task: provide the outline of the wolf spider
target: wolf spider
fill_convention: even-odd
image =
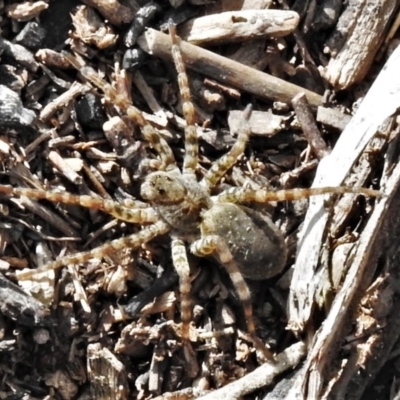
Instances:
[[[199,181],[195,175],[198,164],[198,141],[195,124],[195,114],[186,73],[175,28],[170,26],[172,54],[177,71],[179,87],[183,102],[182,109],[187,124],[185,130],[185,152],[182,170],[178,168],[171,149],[154,128],[144,118],[141,112],[135,107],[111,85],[102,80],[91,68],[81,66],[73,56],[66,55],[69,61],[80,71],[84,78],[102,91],[107,101],[117,106],[132,121],[140,126],[143,136],[152,146],[160,158],[160,171],[148,173],[141,186],[141,196],[149,203],[148,207],[138,207],[134,201],[120,202],[92,197],[0,185],[0,192],[13,196],[24,196],[101,210],[122,221],[144,225],[142,231],[106,243],[95,249],[65,256],[34,270],[24,270],[17,273],[18,280],[29,279],[35,274],[56,269],[69,264],[82,264],[93,258],[102,258],[125,248],[135,249],[160,235],[169,233],[171,238],[172,262],[179,276],[180,305],[182,325],[181,334],[186,356],[190,359],[192,352],[189,335],[189,328],[192,315],[190,296],[191,289],[190,272],[185,243],[190,244],[190,251],[197,256],[213,256],[228,272],[243,306],[249,335],[255,347],[263,353],[266,358],[272,359],[271,353],[257,335],[253,316],[250,291],[244,279],[260,280],[270,278],[280,273],[285,265],[287,251],[283,236],[270,219],[242,204],[294,200],[329,193],[360,193],[376,197],[380,192],[363,188],[333,187],[271,191],[242,188],[231,188],[215,196],[210,193],[243,153],[251,132],[248,122],[251,111],[251,107],[246,107],[236,142],[228,152],[216,161]]]

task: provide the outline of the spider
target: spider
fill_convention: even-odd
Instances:
[[[212,197],[211,192],[243,153],[251,132],[248,121],[251,113],[250,105],[245,109],[237,139],[232,148],[214,163],[201,179],[197,178],[196,171],[198,164],[198,141],[195,124],[195,113],[177,34],[174,27],[170,25],[170,33],[172,44],[172,54],[177,71],[179,87],[183,103],[182,108],[186,122],[185,135],[185,152],[182,169],[178,168],[171,149],[154,128],[144,118],[141,112],[135,107],[112,86],[104,81],[89,67],[82,67],[72,55],[65,55],[71,63],[78,68],[85,79],[103,92],[107,101],[115,105],[140,127],[144,137],[152,146],[159,156],[160,170],[148,173],[141,186],[141,195],[148,203],[148,207],[139,206],[135,201],[120,202],[92,197],[0,185],[0,192],[12,196],[24,196],[101,210],[120,220],[145,226],[139,232],[111,241],[91,250],[65,256],[34,270],[24,270],[17,273],[18,280],[29,279],[35,274],[59,268],[69,264],[82,264],[93,258],[102,258],[115,252],[127,248],[135,249],[161,235],[169,233],[171,240],[172,262],[179,276],[180,305],[182,326],[181,333],[185,357],[189,360],[194,357],[189,335],[192,312],[190,297],[191,288],[190,273],[186,244],[196,256],[213,256],[228,272],[243,306],[249,335],[254,345],[268,359],[273,359],[272,353],[257,335],[253,315],[250,291],[245,279],[261,280],[273,277],[282,271],[286,262],[287,250],[283,236],[270,219],[242,204],[293,200],[329,193],[360,193],[370,196],[380,196],[378,191],[363,188],[333,187],[273,191],[242,188],[232,188]]]

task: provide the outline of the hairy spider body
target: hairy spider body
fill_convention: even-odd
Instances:
[[[191,174],[181,174],[178,169],[168,172],[155,172],[150,174],[146,178],[141,187],[141,195],[158,213],[160,218],[166,222],[171,228],[174,234],[179,236],[191,234],[198,235],[199,230],[200,214],[203,209],[211,207],[211,200],[206,190],[195,180]]]
[[[244,278],[255,280],[261,280],[270,278],[280,273],[285,265],[287,254],[287,248],[282,234],[269,218],[249,208],[229,203],[216,203],[210,209],[202,211],[202,221],[200,227],[202,236],[213,235],[217,235],[224,238],[231,253],[238,265],[240,271]]]
[[[91,250],[66,256],[34,270],[24,270],[17,273],[18,279],[29,279],[35,274],[70,264],[81,264],[93,258],[101,258],[125,248],[136,249],[161,234],[170,233],[172,260],[179,277],[179,286],[181,305],[182,337],[186,359],[192,363],[194,358],[190,342],[189,328],[191,320],[191,310],[190,293],[191,289],[190,270],[186,252],[186,244],[190,245],[191,252],[199,256],[213,255],[227,271],[243,304],[249,334],[256,348],[264,353],[265,357],[271,358],[271,353],[257,336],[253,317],[250,292],[244,278],[257,280],[269,278],[281,272],[286,260],[286,247],[283,237],[270,219],[242,205],[254,202],[264,203],[270,201],[294,200],[327,193],[362,193],[372,196],[380,196],[379,192],[363,188],[329,187],[325,188],[284,190],[275,192],[242,188],[233,188],[211,197],[211,191],[230,168],[234,165],[245,149],[250,133],[248,121],[251,111],[249,107],[244,111],[242,124],[235,143],[229,152],[216,161],[199,182],[195,173],[198,163],[198,145],[195,125],[195,115],[183,62],[179,47],[179,41],[172,26],[171,30],[172,52],[178,74],[178,80],[183,101],[183,111],[187,124],[185,131],[185,153],[182,170],[177,167],[172,151],[156,130],[147,122],[140,111],[135,107],[112,86],[104,81],[89,67],[82,67],[73,56],[66,56],[86,79],[103,92],[107,101],[115,105],[128,116],[131,121],[141,126],[143,136],[152,146],[160,160],[160,171],[150,173],[141,185],[141,195],[148,203],[147,207],[134,201],[118,202],[91,197],[24,188],[15,188],[0,185],[0,193],[16,196],[25,196],[35,199],[45,199],[66,204],[75,204],[104,211],[119,219],[144,226],[139,232],[111,241]],[[196,368],[192,368],[189,374],[196,375]]]
[[[159,214],[160,219],[164,221],[169,225],[173,248],[182,247],[184,242],[191,244],[191,249],[194,254],[201,256],[212,254],[228,271],[243,303],[249,332],[254,341],[267,357],[271,356],[267,350],[260,342],[256,335],[253,319],[250,293],[243,277],[256,280],[266,279],[280,273],[285,265],[287,252],[283,236],[270,219],[246,207],[230,203],[218,203],[218,197],[212,198],[204,187],[204,181],[198,183],[191,174],[181,174],[175,170],[170,172],[154,172],[147,177],[141,188],[141,194]],[[182,318],[184,325],[188,325],[191,318],[190,300],[185,300],[188,305],[182,308]],[[179,264],[188,264],[182,249],[179,258],[173,255],[174,264],[179,274]],[[182,276],[181,281],[187,281],[180,293],[189,295],[190,287],[186,276]],[[188,336],[188,327],[185,331]]]
[[[233,257],[237,262],[242,275],[246,278],[257,280],[266,279],[280,273],[285,263],[287,252],[283,236],[270,219],[249,208],[231,203],[224,203],[218,202],[218,197],[212,199],[202,185],[190,175],[181,174],[175,170],[171,172],[155,172],[150,174],[143,183],[141,189],[141,194],[159,214],[160,219],[164,220],[170,227],[171,235],[191,243],[196,239],[212,235],[217,235],[225,239],[228,247]]]

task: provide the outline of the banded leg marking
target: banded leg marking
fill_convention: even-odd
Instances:
[[[233,188],[226,191],[217,196],[218,202],[227,202],[240,204],[249,202],[262,203],[277,201],[290,201],[299,200],[313,196],[328,194],[345,194],[349,193],[356,194],[360,194],[372,197],[381,197],[384,195],[379,191],[361,187],[355,187],[339,186],[337,187],[307,188],[301,189],[287,189],[274,191],[264,190],[255,190],[244,188]]]
[[[172,258],[175,269],[177,271],[179,278],[179,288],[181,299],[181,306],[182,332],[182,337],[184,341],[188,342],[190,338],[189,332],[192,315],[192,306],[190,298],[191,289],[190,274],[190,267],[187,258],[186,249],[183,241],[179,239],[173,239],[171,244]]]
[[[32,278],[36,274],[60,268],[69,264],[73,264],[75,265],[87,262],[89,260],[95,258],[102,258],[109,255],[126,248],[134,249],[149,241],[155,237],[163,234],[169,231],[169,227],[164,221],[158,221],[156,223],[144,228],[139,232],[126,237],[110,241],[101,246],[91,250],[70,255],[49,263],[43,266],[33,270],[23,271],[17,272],[17,278],[20,280],[27,280]]]
[[[215,162],[206,174],[203,179],[202,183],[210,188],[215,186],[226,173],[236,162],[238,158],[244,151],[250,135],[251,133],[250,126],[248,122],[251,114],[251,105],[248,105],[243,113],[243,120],[239,130],[237,139],[235,143],[230,150]]]
[[[273,356],[269,349],[265,345],[257,336],[253,314],[253,311],[250,291],[231,253],[224,240],[220,237],[216,235],[209,235],[193,243],[191,247],[192,252],[196,255],[201,256],[209,255],[215,252],[217,253],[220,261],[228,273],[234,285],[236,291],[243,305],[247,326],[248,332],[255,347],[262,352],[267,359],[272,360]]]
[[[179,239],[173,238],[171,245],[172,257],[173,263],[179,277],[179,288],[181,300],[180,308],[182,324],[182,333],[183,351],[186,362],[187,372],[189,376],[194,377],[198,374],[199,370],[196,354],[190,341],[190,325],[192,318],[192,304],[190,296],[191,291],[190,272],[189,264],[187,258],[186,249],[183,241]]]
[[[198,161],[198,141],[195,120],[196,115],[193,103],[191,97],[190,88],[186,71],[179,44],[179,39],[176,33],[176,29],[174,25],[170,23],[169,30],[172,42],[172,46],[171,50],[173,58],[178,75],[178,83],[182,101],[182,111],[186,122],[185,133],[185,152],[183,168],[183,173],[190,173],[194,174]]]
[[[95,70],[87,66],[82,67],[76,59],[70,54],[63,52],[64,56],[68,59],[72,66],[78,70],[86,80],[103,92],[108,102],[117,106],[128,116],[128,118],[138,124],[142,129],[142,133],[146,140],[149,141],[160,157],[162,165],[162,169],[167,169],[169,165],[175,165],[175,159],[172,150],[164,139],[162,139],[160,135],[152,125],[147,122],[142,113],[138,108],[132,105],[126,97],[121,95],[113,86],[99,77]]]
[[[57,203],[76,205],[92,209],[100,210],[113,216],[118,219],[131,223],[152,223],[157,221],[158,217],[156,211],[150,207],[135,209],[126,206],[116,201],[94,197],[86,195],[74,195],[67,193],[63,193],[41,190],[25,188],[14,188],[10,186],[6,186],[0,185],[0,192],[12,196],[25,196],[31,199],[42,200],[46,200]]]

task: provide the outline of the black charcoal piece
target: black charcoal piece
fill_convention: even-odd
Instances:
[[[54,322],[50,316],[50,312],[42,303],[26,293],[23,290],[0,274],[0,310],[2,314],[16,321],[21,325],[30,327],[37,326],[52,326]]]
[[[138,48],[134,48],[132,49],[128,49],[125,53],[123,57],[122,66],[122,68],[129,70],[136,70],[143,66],[144,63],[146,59],[146,55],[143,50],[142,50]]]
[[[308,8],[309,8],[310,0],[296,0],[292,6],[291,9],[299,14],[300,18],[303,18],[307,12]]]
[[[158,13],[162,11],[162,6],[154,2],[150,2],[144,6],[139,9],[136,14],[135,18],[130,27],[124,38],[124,43],[127,48],[131,47],[135,45],[138,38],[144,31],[153,17]]]
[[[6,45],[4,41],[2,40],[0,40],[0,56],[2,55],[5,49]]]
[[[167,31],[170,23],[176,26],[198,15],[198,9],[188,6],[184,5],[176,9],[172,9],[164,15],[160,24],[160,30]]]
[[[0,231],[2,238],[2,240],[7,242],[8,244],[17,242],[21,237],[22,234],[24,230],[24,227],[20,224],[12,224],[5,222],[0,222]]]
[[[19,33],[15,39],[17,43],[31,50],[36,51],[42,48],[42,44],[46,36],[46,30],[36,22],[32,21],[27,23],[20,33]]]
[[[72,23],[71,14],[78,5],[81,5],[82,2],[78,0],[64,0],[60,1],[53,1],[49,2],[49,7],[40,14],[41,25],[49,34],[44,38],[43,48],[58,49],[64,47],[64,42],[68,37],[68,33],[72,28]]]
[[[316,31],[326,30],[331,28],[336,25],[340,15],[343,5],[342,0],[326,0],[317,5],[317,9],[312,24],[313,29]]]
[[[305,66],[301,65],[297,67],[295,75],[291,78],[291,82],[308,89],[316,93],[323,94],[325,89],[319,72],[316,67],[312,67],[314,66],[310,64]]]
[[[215,2],[215,0],[189,0],[189,3],[192,5],[199,6],[209,4],[211,4]]]
[[[4,54],[5,56],[26,68],[32,72],[36,72],[39,67],[38,63],[36,62],[33,54],[27,49],[23,45],[15,44],[7,40],[0,37],[0,48],[4,48]]]
[[[18,94],[4,85],[0,85],[0,128],[12,128],[21,134],[21,128],[30,128],[32,124],[36,117],[35,113],[31,110],[23,108],[22,102]]]
[[[167,291],[167,290],[178,282],[178,275],[174,272],[169,271],[164,273],[161,277],[157,278],[149,289],[145,290],[138,295],[132,298],[125,307],[124,311],[127,315],[131,317],[135,317],[139,313],[143,307],[153,301],[155,297],[159,296]]]
[[[87,128],[94,129],[101,129],[103,124],[105,121],[105,115],[103,111],[101,102],[99,98],[93,94],[89,93],[84,96],[77,102],[75,107],[78,121],[82,126]]]
[[[184,0],[170,0],[170,4],[175,8],[177,8],[181,6],[184,2]]]
[[[18,73],[15,67],[9,65],[3,64],[5,65],[0,65],[0,85],[4,85],[14,91],[18,93],[25,87],[26,83],[22,76]]]

